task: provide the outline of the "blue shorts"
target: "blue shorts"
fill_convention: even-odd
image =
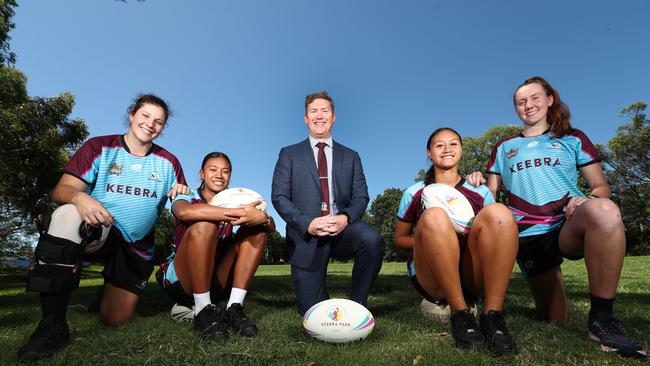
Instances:
[[[178,304],[190,307],[194,305],[194,299],[192,294],[188,294],[184,291],[176,274],[174,264],[175,252],[168,257],[166,262],[162,264],[156,274],[157,281],[170,298]],[[233,238],[228,239],[221,240],[218,246],[215,255],[215,269],[211,281],[210,295],[212,303],[216,303],[224,299],[229,295],[231,285],[223,287],[219,283],[216,270],[224,255],[234,244]]]

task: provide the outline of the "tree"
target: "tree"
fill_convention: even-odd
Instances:
[[[155,244],[154,251],[154,263],[163,263],[167,258],[175,249],[175,236],[176,220],[168,208],[164,208],[158,218],[155,230],[154,239]]]
[[[601,149],[605,164],[607,178],[612,190],[612,198],[620,207],[625,225],[628,244],[628,252],[634,254],[646,254],[650,252],[650,123],[646,115],[647,104],[643,102],[636,102],[622,109],[619,116],[628,118],[629,122],[619,126],[616,136],[609,141],[606,148]]]
[[[268,236],[266,243],[262,262],[265,264],[280,264],[284,263],[284,259],[285,239],[276,229]]]
[[[51,98],[29,97],[26,86],[27,78],[21,71],[8,65],[15,63],[15,56],[9,49],[9,31],[15,27],[11,20],[16,4],[15,0],[1,0],[0,5],[0,119],[2,126],[0,133],[0,211],[0,256],[14,256],[26,253],[35,229],[31,222],[37,215],[48,212],[52,207],[49,196],[60,176],[60,170],[68,158],[70,151],[77,147],[86,137],[88,133],[83,119],[68,119],[74,105],[74,98],[69,92]]]
[[[16,55],[10,51],[9,42],[11,39],[9,33],[15,26],[11,19],[15,13],[14,9],[17,5],[15,0],[0,0],[0,65],[7,65],[14,64],[16,60]]]
[[[396,188],[388,188],[381,194],[376,197],[373,201],[366,217],[364,220],[378,231],[384,241],[385,246],[384,251],[384,261],[397,261],[406,260],[408,256],[409,252],[398,248],[394,247],[394,235],[395,231],[396,217],[403,190]]]

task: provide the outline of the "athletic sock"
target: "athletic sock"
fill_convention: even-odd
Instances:
[[[210,304],[211,304],[210,291],[207,292],[198,294],[197,293],[193,293],[194,301],[194,314],[196,315],[206,306]]]
[[[242,305],[243,305],[244,300],[247,293],[247,290],[246,290],[239,288],[232,288],[229,300],[226,306],[226,310],[234,303],[238,303]]]
[[[62,324],[66,323],[67,306],[71,295],[70,290],[65,292],[61,292],[51,293],[41,292],[40,295],[42,310],[42,316],[43,320],[52,321],[56,323]]]
[[[609,314],[613,313],[613,306],[615,298],[610,299],[606,299],[595,296],[592,294],[590,294],[591,309],[589,315],[590,318],[597,313],[609,313]]]

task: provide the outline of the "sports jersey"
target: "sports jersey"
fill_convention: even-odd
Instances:
[[[78,178],[88,185],[85,192],[102,204],[113,217],[119,233],[129,245],[129,250],[143,260],[151,260],[153,256],[153,235],[157,219],[166,202],[167,194],[176,183],[186,184],[181,166],[176,157],[155,143],[144,157],[131,154],[122,135],[112,135],[91,138],[82,145],[63,168],[63,172]]]
[[[170,286],[178,282],[178,278],[176,274],[173,261],[176,253],[174,252],[168,257],[166,262],[161,264],[156,276],[160,284],[164,288]],[[233,237],[233,225],[227,222],[218,222],[218,241],[224,243],[228,243]],[[175,199],[172,202],[172,207],[177,201],[182,200],[188,202],[191,204],[203,203],[207,203],[207,200],[201,195],[200,190],[193,190],[187,195],[177,195]],[[193,222],[185,222],[177,219],[176,222],[176,252],[181,245],[184,234]],[[218,246],[218,251],[224,252],[227,248],[223,246]]]
[[[425,210],[421,198],[425,185],[422,181],[414,184],[405,190],[402,196],[397,214],[398,220],[416,225],[420,217]],[[484,185],[476,187],[466,182],[462,177],[460,181],[454,188],[467,198],[471,205],[475,215],[484,207],[495,202],[490,190]],[[415,263],[411,257],[407,263],[407,272],[410,278],[416,278]]]
[[[177,195],[172,202],[172,207],[177,201],[182,200],[188,202],[191,204],[204,203],[208,203],[199,190],[193,190],[187,195]],[[193,222],[186,222],[176,219],[176,249],[180,246],[182,238],[187,230]],[[233,236],[233,228],[231,224],[227,222],[219,222],[218,240],[228,239]]]
[[[563,223],[565,216],[563,210],[571,197],[585,197],[577,186],[579,168],[601,161],[593,144],[582,131],[575,129],[561,138],[556,138],[549,130],[538,136],[526,137],[522,134],[502,140],[493,148],[488,167],[488,173],[500,175],[507,193],[508,205],[517,221],[520,237],[543,234],[552,231]]]
[[[421,198],[425,185],[422,181],[414,184],[405,190],[402,196],[397,214],[397,218],[401,221],[416,224],[424,210]],[[485,206],[495,202],[493,197],[487,186],[483,185],[475,187],[465,181],[462,177],[460,181],[454,188],[467,198],[471,205],[475,215]]]

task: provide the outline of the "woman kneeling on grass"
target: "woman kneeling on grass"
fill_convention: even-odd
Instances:
[[[199,173],[202,183],[198,190],[192,192],[188,195],[180,195],[173,201],[171,210],[177,220],[176,231],[176,250],[157,273],[157,279],[167,294],[180,305],[194,307],[193,328],[201,336],[208,339],[227,338],[229,334],[222,323],[222,313],[215,304],[230,292],[223,317],[223,321],[242,336],[253,337],[258,333],[255,323],[247,318],[243,311],[243,302],[249,285],[257,269],[262,257],[268,233],[276,228],[271,216],[255,208],[255,203],[239,208],[224,208],[212,206],[208,204],[215,195],[228,187],[231,175],[231,162],[225,154],[218,152],[213,152],[205,156]],[[233,225],[241,225],[238,231],[233,235]]]
[[[452,336],[457,347],[479,349],[485,344],[495,354],[508,354],[516,352],[516,343],[507,328],[502,310],[506,291],[509,282],[517,251],[517,231],[515,221],[508,208],[495,202],[488,188],[484,186],[476,188],[468,184],[458,173],[458,165],[462,152],[462,141],[460,135],[451,128],[440,128],[433,132],[427,142],[427,154],[432,163],[424,182],[418,182],[405,191],[400,202],[395,232],[395,246],[413,251],[408,263],[408,272],[417,290],[428,300],[440,306],[450,305]],[[444,210],[439,208],[424,209],[420,198],[425,186],[433,183],[445,184],[455,188],[469,200],[476,215],[469,233],[464,235],[457,234],[450,219]],[[484,298],[483,310],[479,320],[480,328],[468,307],[468,301]]]
[[[564,258],[577,259],[584,257],[588,274],[591,305],[588,320],[589,337],[599,342],[603,350],[617,352],[624,355],[647,357],[646,350],[626,332],[621,321],[613,316],[613,306],[625,254],[625,232],[619,209],[609,198],[610,188],[605,179],[596,148],[583,132],[571,126],[569,109],[560,99],[559,93],[542,77],[532,77],[516,88],[513,98],[516,111],[524,125],[522,133],[497,143],[490,158],[487,185],[495,196],[503,183],[508,195],[508,204],[517,218],[520,240],[517,260],[533,294],[538,319],[562,322],[568,318],[568,304],[560,265]],[[579,190],[577,184],[579,172],[587,181],[592,192],[588,197]],[[468,177],[468,181],[477,184],[484,182],[481,173],[477,172]]]
[[[107,325],[120,326],[135,315],[136,307],[153,270],[154,234],[157,219],[168,197],[173,198],[179,193],[189,193],[180,164],[174,155],[154,143],[166,127],[170,111],[166,102],[152,93],[138,96],[128,110],[128,131],[124,134],[94,137],[85,142],[64,166],[63,173],[52,194],[52,200],[62,205],[54,211],[47,232],[41,235],[35,251],[35,259],[29,271],[27,290],[40,292],[42,319],[29,339],[17,352],[18,361],[32,361],[50,357],[70,342],[70,333],[67,321],[67,308],[72,292],[79,287],[83,261],[103,261],[104,284],[101,289],[100,316]]]

